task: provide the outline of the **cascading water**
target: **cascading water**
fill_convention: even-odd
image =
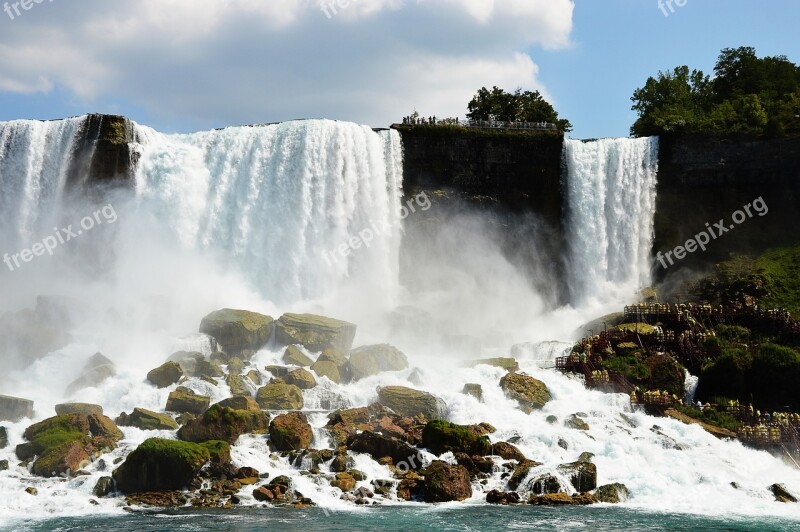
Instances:
[[[566,140],[564,148],[567,169],[566,182],[568,213],[568,266],[571,300],[576,305],[614,293],[628,297],[635,289],[649,284],[653,236],[658,155],[658,137],[633,139],[618,138],[589,141]]]

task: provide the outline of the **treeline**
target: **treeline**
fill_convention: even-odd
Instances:
[[[744,134],[755,136],[781,137],[800,133],[800,68],[783,56],[758,58],[753,47],[723,49],[716,64],[713,78],[698,70],[692,70],[687,66],[680,66],[669,72],[659,72],[656,77],[650,77],[642,88],[637,89],[632,96],[633,106],[639,117],[630,129],[633,136],[661,135],[667,133],[703,133],[719,135]]]

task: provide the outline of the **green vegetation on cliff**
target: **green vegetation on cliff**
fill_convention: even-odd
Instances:
[[[673,71],[659,72],[656,77],[650,77],[642,88],[637,89],[631,98],[634,103],[632,109],[638,112],[639,117],[631,128],[631,134],[638,136],[661,135],[667,133],[701,133],[718,135],[743,134],[758,136],[784,136],[800,133],[800,68],[783,56],[757,58],[754,47],[724,48],[716,64],[713,79],[699,70],[692,70],[687,66],[676,67]]]

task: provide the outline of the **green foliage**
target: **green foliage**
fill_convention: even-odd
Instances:
[[[229,444],[226,441],[212,440],[201,443],[200,445],[206,449],[209,453],[211,461],[217,463],[226,463],[230,462],[231,456],[231,449]]]
[[[741,422],[736,418],[726,412],[722,412],[712,408],[708,408],[700,409],[694,406],[682,405],[678,405],[674,407],[680,412],[691,417],[712,425],[726,429],[735,432],[740,428]]]
[[[512,93],[508,92],[495,86],[490,90],[485,87],[481,88],[469,103],[467,116],[474,120],[510,122],[548,122],[556,125],[561,132],[568,132],[572,130],[572,125],[567,119],[559,119],[557,111],[541,95],[538,91],[523,91],[519,89]]]
[[[769,250],[755,261],[756,272],[764,279],[767,295],[761,299],[761,304],[768,307],[779,308],[785,308],[795,316],[800,315],[800,246],[794,246]]]
[[[174,464],[189,465],[198,468],[210,460],[210,454],[208,449],[202,445],[193,443],[176,440],[170,440],[155,438],[151,438],[146,440],[135,450],[129,455],[127,460],[136,461],[137,459],[144,458],[145,462],[156,460]]]
[[[659,72],[656,77],[650,77],[642,88],[636,90],[631,98],[634,103],[632,107],[639,115],[630,132],[637,136],[658,135],[673,132],[685,133],[732,134],[783,136],[800,132],[800,68],[783,56],[758,58],[753,48],[742,47],[734,49],[723,49],[715,67],[715,75],[712,80],[700,70],[690,70],[688,66],[680,66],[669,72]]]
[[[684,392],[685,373],[680,364],[669,355],[652,355],[645,362],[650,371],[649,388],[657,390],[665,390],[671,394],[682,396]]]
[[[616,356],[604,362],[603,366],[608,371],[622,374],[627,379],[635,384],[643,384],[648,383],[651,377],[651,373],[649,368],[646,364],[642,362],[634,355],[628,356]]]
[[[717,336],[722,342],[729,343],[735,343],[740,344],[749,342],[751,337],[751,331],[745,327],[734,325],[728,325],[722,324],[716,327]]]

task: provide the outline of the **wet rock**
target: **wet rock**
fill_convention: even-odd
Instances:
[[[203,319],[200,326],[200,332],[207,334],[215,338],[223,350],[230,356],[241,356],[243,351],[257,351],[266,344],[274,327],[274,319],[268,316],[244,310],[223,309],[210,314]]]
[[[356,480],[349,473],[345,472],[341,472],[336,474],[335,478],[331,481],[330,486],[338,488],[345,492],[353,491],[356,486]]]
[[[24,491],[30,495],[35,496],[39,495],[38,494],[38,490],[36,488],[32,487],[27,487]]]
[[[292,368],[286,366],[270,365],[265,367],[266,371],[268,371],[274,378],[285,379],[290,371],[292,371]]]
[[[512,490],[516,491],[528,475],[533,468],[543,465],[532,460],[524,460],[517,465],[508,481],[508,485]]]
[[[257,386],[259,386],[263,384],[261,373],[257,370],[252,370],[248,372],[246,376],[251,382]]]
[[[0,426],[0,449],[4,449],[8,444],[8,435],[6,427]]]
[[[140,408],[135,408],[131,414],[122,413],[115,421],[119,426],[129,426],[138,428],[142,430],[178,430],[178,424],[171,416],[155,412]]]
[[[95,353],[87,362],[84,366],[81,376],[70,384],[65,391],[65,395],[70,396],[83,389],[98,386],[107,379],[116,376],[116,370],[112,361],[100,353]]]
[[[561,438],[560,437],[557,443],[558,446],[565,450],[567,450],[569,449],[569,445],[567,441]]]
[[[262,502],[271,502],[275,500],[275,496],[274,492],[263,486],[256,488],[253,492],[253,496],[257,501]]]
[[[304,403],[302,391],[297,386],[289,384],[270,384],[259,389],[256,396],[256,400],[260,407],[267,410],[302,410]]]
[[[565,493],[553,493],[539,496],[533,495],[529,501],[529,504],[545,506],[560,506],[587,505],[596,503],[597,501],[592,495],[587,493],[571,496]]]
[[[119,490],[124,494],[177,490],[184,489],[211,458],[207,448],[198,444],[188,442],[153,438],[145,441],[137,449],[130,453],[122,465],[114,471],[113,477]]]
[[[797,503],[798,499],[793,495],[789,492],[783,484],[773,484],[768,488],[778,502],[787,503]]]
[[[350,352],[350,357],[348,363],[348,372],[352,380],[355,381],[386,371],[399,371],[408,368],[408,361],[406,355],[401,351],[395,347],[388,344],[378,344],[359,347]]]
[[[591,462],[592,457],[591,453],[583,453],[577,462],[559,465],[557,470],[569,478],[574,488],[579,492],[588,492],[597,488],[597,470],[596,465]]]
[[[431,503],[455,501],[461,501],[467,499],[472,496],[472,491],[469,473],[465,468],[459,465],[452,465],[439,461],[435,461],[425,469],[425,501]]]
[[[440,398],[426,392],[400,386],[388,386],[380,389],[378,393],[378,402],[382,405],[391,409],[402,416],[415,417],[421,415],[430,420],[444,418],[446,414],[446,403]]]
[[[546,421],[550,424],[554,424],[558,422],[558,420],[557,416],[553,415],[548,415],[546,419]]]
[[[9,464],[8,460],[0,460],[0,471],[5,471],[9,469]]]
[[[506,371],[513,372],[519,371],[520,368],[518,362],[513,358],[507,358],[499,357],[497,358],[492,358],[475,360],[469,361],[464,364],[464,367],[475,367],[479,365],[486,365],[505,369]]]
[[[564,421],[564,425],[569,428],[586,431],[590,430],[590,426],[582,419],[578,415],[574,414]]]
[[[410,478],[405,478],[400,481],[397,488],[397,496],[399,499],[409,501],[421,499],[424,495],[425,491],[425,481],[421,478],[412,477]]]
[[[225,373],[221,365],[218,361],[198,360],[195,369],[195,377],[201,378],[216,379],[225,376]]]
[[[253,393],[242,375],[238,374],[231,374],[226,377],[225,381],[230,389],[233,396],[251,397]]]
[[[539,495],[559,493],[563,491],[559,480],[551,474],[545,474],[533,480],[529,484],[529,491],[535,494]]]
[[[93,494],[97,497],[101,498],[105,497],[109,495],[113,492],[114,487],[114,483],[112,477],[106,476],[107,477],[102,477],[98,480],[93,489]]]
[[[298,314],[286,313],[276,323],[276,341],[282,345],[300,344],[310,351],[320,352],[330,348],[336,349],[341,353],[346,353],[350,351],[356,331],[356,325],[351,323],[322,316],[307,314]]]
[[[284,352],[282,359],[284,363],[295,366],[306,367],[310,367],[314,361],[310,358],[296,345],[289,345]]]
[[[440,455],[448,451],[465,453],[469,455],[476,455],[483,456],[489,454],[492,447],[488,438],[479,434],[468,426],[457,425],[440,419],[435,419],[427,424],[422,432],[423,445],[436,455]]]
[[[311,366],[311,370],[315,372],[320,377],[326,377],[335,383],[340,384],[343,382],[342,373],[339,366],[328,360],[319,360]]]
[[[499,442],[492,445],[490,454],[495,455],[507,460],[515,460],[522,462],[526,460],[526,458],[520,450],[515,446],[507,442]]]
[[[483,393],[482,387],[480,384],[470,383],[466,383],[463,389],[462,393],[466,395],[470,395],[474,397],[480,401],[482,401]]]
[[[313,439],[313,434],[312,429],[305,415],[300,412],[289,412],[289,413],[278,416],[271,422],[269,427],[270,441],[277,450],[282,451],[287,451],[305,449],[309,447]]]
[[[594,493],[594,496],[599,502],[615,504],[625,502],[629,499],[630,493],[628,489],[624,484],[618,483],[599,486]]]
[[[174,353],[168,358],[167,362],[173,362],[179,364],[180,367],[183,373],[188,376],[196,376],[196,368],[198,361],[205,359],[205,356],[199,352],[193,352],[179,351]]]
[[[316,387],[317,383],[312,373],[304,369],[300,368],[292,371],[285,377],[285,381],[287,384],[294,385],[303,390],[307,390]]]
[[[178,432],[178,438],[182,440],[197,443],[214,440],[224,441],[233,444],[242,434],[251,433],[263,433],[268,430],[270,418],[268,413],[260,411],[246,410],[236,410],[216,404],[205,411],[200,417],[185,424]]]
[[[504,391],[506,396],[517,401],[524,412],[529,413],[535,409],[540,409],[552,398],[546,385],[542,382],[532,377],[516,373],[508,373],[500,380],[500,386]]]
[[[415,368],[409,375],[407,379],[410,383],[416,386],[423,386],[425,382],[425,378],[423,372],[419,368]]]
[[[378,460],[385,457],[389,457],[396,466],[402,463],[405,470],[416,469],[422,465],[420,460],[417,459],[417,451],[407,443],[396,438],[386,436],[369,431],[367,431],[351,436],[347,441],[347,446],[349,450],[362,453],[370,454],[374,459]]]
[[[520,497],[518,493],[514,492],[505,492],[498,490],[493,490],[487,493],[486,502],[490,504],[502,504],[500,505],[519,504],[520,502]]]
[[[220,407],[226,407],[235,410],[243,410],[260,411],[261,409],[257,402],[251,397],[239,396],[235,396],[221,401],[214,404]]]
[[[180,381],[184,374],[184,372],[179,363],[175,362],[167,362],[147,373],[147,380],[159,388],[165,388]]]
[[[245,362],[241,359],[237,357],[233,357],[228,360],[227,365],[227,372],[231,375],[241,375],[243,371],[246,366]]]
[[[28,442],[17,446],[16,453],[21,460],[35,459],[31,468],[33,474],[45,477],[51,477],[68,474],[79,470],[87,465],[91,459],[107,451],[112,450],[123,435],[111,419],[101,415],[70,414],[46,419],[27,428],[23,436]]]
[[[103,415],[103,410],[102,406],[93,404],[83,403],[66,403],[62,404],[59,404],[55,406],[56,415],[79,414],[89,415],[94,414],[99,415]]]
[[[186,413],[197,415],[201,414],[209,407],[210,401],[209,397],[197,394],[185,387],[179,387],[169,394],[168,400],[166,406],[166,410],[171,412]]]

